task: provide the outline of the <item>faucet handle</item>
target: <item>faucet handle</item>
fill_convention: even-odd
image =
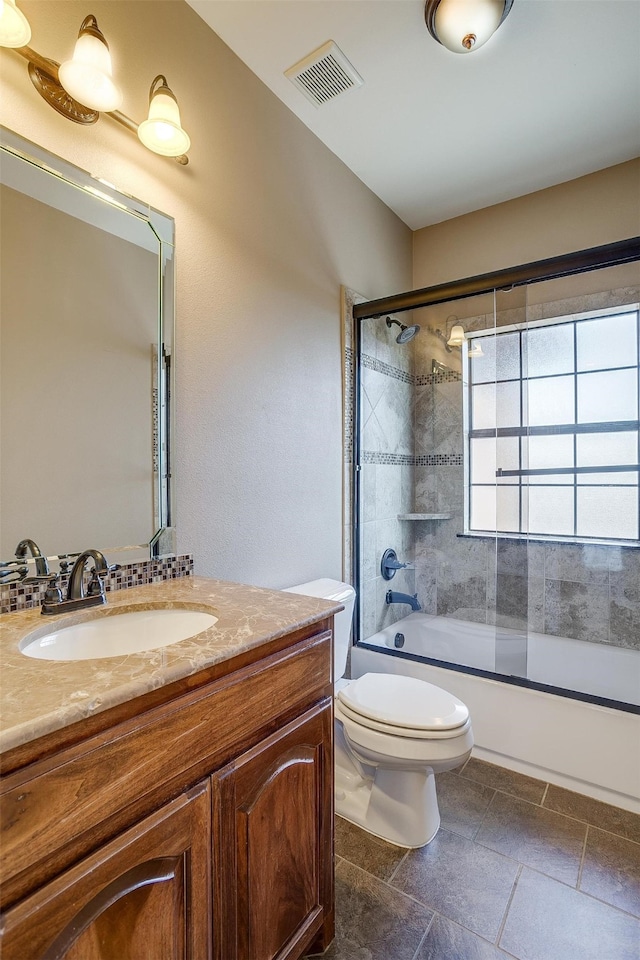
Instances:
[[[58,603],[62,602],[62,593],[58,583],[60,575],[57,573],[49,575],[49,583],[45,593],[44,600],[45,603]]]
[[[104,596],[105,588],[104,581],[111,572],[121,569],[121,564],[113,564],[103,569],[91,568],[91,577],[87,586],[87,596]]]

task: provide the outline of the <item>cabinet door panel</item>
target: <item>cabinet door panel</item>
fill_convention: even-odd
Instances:
[[[324,702],[214,776],[214,817],[219,835],[214,840],[214,926],[218,932],[214,952],[217,960],[288,960],[300,956],[318,934],[327,945],[333,935],[332,839],[333,835],[331,730],[332,722],[331,702]]]
[[[210,900],[208,890],[210,867],[209,833],[210,829],[210,797],[207,783],[176,799],[7,912],[2,920],[2,960],[117,960],[200,960],[209,956],[210,928]]]
[[[285,752],[265,774],[265,781],[259,783],[246,803],[239,805],[237,817],[239,847],[238,866],[238,915],[249,919],[249,924],[240,928],[240,957],[273,958],[294,930],[317,915],[319,908],[318,838],[319,790],[318,776],[321,769],[321,747],[302,746]],[[268,923],[254,923],[257,917],[270,919]]]

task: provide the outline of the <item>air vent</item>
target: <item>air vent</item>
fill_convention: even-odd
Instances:
[[[333,41],[329,41],[290,68],[285,71],[285,75],[314,105],[319,106],[354,88],[363,84],[363,79]]]

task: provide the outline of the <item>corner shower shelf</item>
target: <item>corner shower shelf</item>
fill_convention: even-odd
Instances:
[[[397,520],[420,521],[424,521],[447,520],[452,518],[451,513],[408,513],[406,514],[401,514],[397,516]]]

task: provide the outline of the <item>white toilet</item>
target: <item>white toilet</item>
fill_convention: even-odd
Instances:
[[[290,587],[288,591],[344,603],[345,609],[335,616],[334,657],[335,760],[335,806],[338,814],[369,832],[399,846],[414,848],[423,846],[432,840],[440,825],[434,774],[457,767],[469,757],[474,742],[468,709],[460,700],[437,686],[411,677],[371,672],[353,681],[343,678],[348,654],[355,593],[350,585],[333,580],[322,579]]]

